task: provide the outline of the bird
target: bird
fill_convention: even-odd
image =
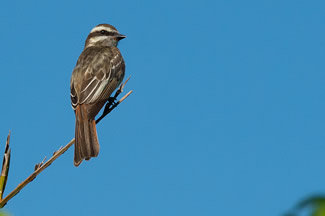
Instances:
[[[127,37],[121,33],[113,26],[109,24],[99,24],[91,30],[85,42],[84,48],[78,59],[75,67],[72,73],[70,83],[70,88],[71,104],[75,114],[75,137],[74,160],[74,164],[77,168],[84,159],[88,160],[93,157],[97,157],[99,153],[99,145],[96,127],[95,117],[108,100],[113,92],[121,83],[124,77],[125,71],[125,63],[120,51],[117,47],[119,41]]]

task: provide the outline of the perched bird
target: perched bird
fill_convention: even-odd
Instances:
[[[119,41],[127,36],[120,34],[114,26],[107,24],[100,24],[93,28],[89,34],[86,40],[84,49],[80,56],[72,73],[70,85],[72,107],[75,113],[76,120],[75,129],[75,142],[74,165],[79,166],[83,159],[89,160],[92,157],[96,157],[99,152],[99,144],[96,129],[95,117],[107,101],[112,93],[120,84],[124,78],[125,68],[125,64],[122,56],[117,46]]]

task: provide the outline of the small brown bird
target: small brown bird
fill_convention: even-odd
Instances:
[[[71,96],[71,104],[76,116],[75,137],[75,142],[74,165],[79,166],[83,159],[89,160],[92,157],[96,157],[99,152],[99,146],[96,129],[95,117],[107,101],[112,93],[120,84],[124,78],[125,68],[125,64],[122,56],[117,46],[119,41],[126,37],[118,32],[116,28],[108,24],[100,24],[93,28],[86,39],[84,50],[81,54],[73,71],[70,84]]]

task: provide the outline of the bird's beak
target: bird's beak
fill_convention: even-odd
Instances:
[[[116,34],[116,38],[119,40],[123,40],[122,39],[126,38],[126,36],[122,34],[118,34],[117,36]]]

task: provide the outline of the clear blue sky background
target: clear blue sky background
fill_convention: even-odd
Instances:
[[[126,76],[133,75],[125,90],[135,90],[132,95],[97,126],[101,150],[99,157],[83,163],[78,169],[73,166],[73,148],[70,149],[7,204],[6,210],[17,216],[32,215],[36,216],[77,215],[153,216],[242,215],[271,216],[283,214],[302,198],[312,194],[325,192],[325,145],[325,104],[324,69],[325,47],[324,40],[325,2],[320,0],[310,1],[255,0],[241,1],[237,0],[223,1],[212,0],[192,1],[103,1],[99,0],[87,1],[3,1],[0,6],[1,45],[0,60],[1,76],[0,87],[1,109],[0,140],[3,149],[8,130],[12,130],[12,157],[10,174],[6,193],[10,191],[33,171],[34,165],[71,140],[74,135],[74,114],[70,106],[69,85],[71,74],[89,31],[98,23],[111,23],[128,36],[119,46],[127,65]]]

